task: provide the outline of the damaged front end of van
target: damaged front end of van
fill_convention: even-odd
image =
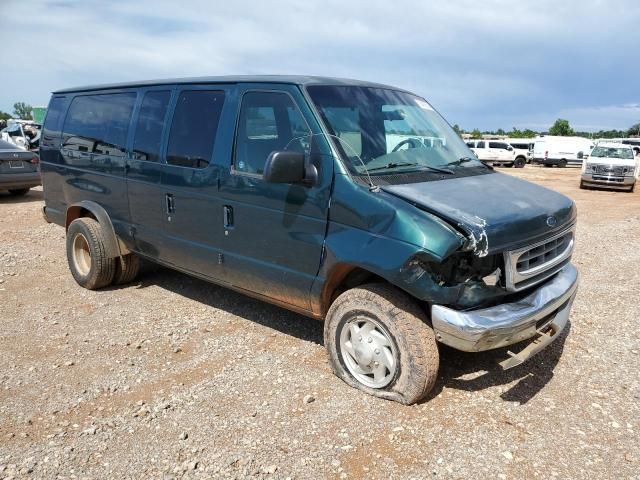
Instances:
[[[368,201],[355,197],[348,207],[340,202],[332,206],[331,219],[342,226],[333,230],[328,246],[330,259],[359,265],[401,288],[424,304],[438,341],[461,351],[475,352],[499,348],[530,340],[519,352],[508,352],[508,358],[500,364],[505,369],[515,367],[542,350],[557,338],[566,326],[578,284],[578,270],[570,263],[575,241],[576,208],[571,200],[560,194],[510,176],[491,171],[482,175],[423,183],[380,186],[380,192],[365,195],[377,204],[371,211],[381,212],[381,204],[388,208],[389,216],[366,216]],[[349,221],[348,215],[352,218],[367,218],[367,229],[375,231],[377,236],[364,242],[365,247],[355,252],[344,247],[350,243],[364,245],[355,231],[344,227]],[[338,179],[336,183],[337,198],[350,198],[343,188],[360,198],[358,191]]]

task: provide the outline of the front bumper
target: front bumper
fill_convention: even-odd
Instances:
[[[629,188],[635,184],[636,180],[635,176],[626,176],[622,177],[620,176],[594,175],[590,173],[585,173],[580,176],[583,183],[590,185],[598,185],[605,186],[608,188],[615,188],[619,187],[624,188]]]
[[[566,325],[578,285],[578,271],[572,264],[568,264],[553,277],[521,300],[492,307],[469,311],[458,311],[439,305],[433,305],[431,311],[432,324],[438,340],[443,343],[459,350],[470,352],[484,351],[510,345],[535,337],[525,349],[516,354],[509,352],[510,358],[501,363],[503,368],[508,369],[520,364],[543,349],[555,340]]]

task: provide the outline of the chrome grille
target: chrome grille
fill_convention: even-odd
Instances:
[[[592,164],[591,166],[592,172],[596,174],[605,175],[622,176],[633,171],[635,167],[625,166],[618,166],[603,164]]]
[[[574,231],[573,227],[538,243],[505,253],[506,286],[508,290],[517,291],[527,288],[546,279],[558,271],[569,262],[574,246]]]

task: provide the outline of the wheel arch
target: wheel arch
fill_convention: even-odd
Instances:
[[[362,267],[352,264],[344,263],[340,263],[333,266],[327,277],[322,290],[320,302],[320,306],[321,316],[324,318],[334,300],[342,293],[352,288],[368,283],[374,283],[379,282],[390,283],[380,276]]]
[[[76,219],[86,217],[92,218],[98,222],[103,229],[105,249],[108,256],[112,258],[120,257],[128,252],[124,246],[119,240],[115,232],[113,225],[109,216],[105,209],[100,205],[95,202],[84,200],[71,205],[67,208],[65,218],[65,230],[68,230],[70,224]]]

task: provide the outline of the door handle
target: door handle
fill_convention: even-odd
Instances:
[[[166,193],[166,213],[169,215],[174,213],[175,211],[174,197],[173,194]]]
[[[223,223],[225,228],[233,228],[234,221],[233,214],[233,208],[230,206],[225,205],[224,207],[223,205]]]

